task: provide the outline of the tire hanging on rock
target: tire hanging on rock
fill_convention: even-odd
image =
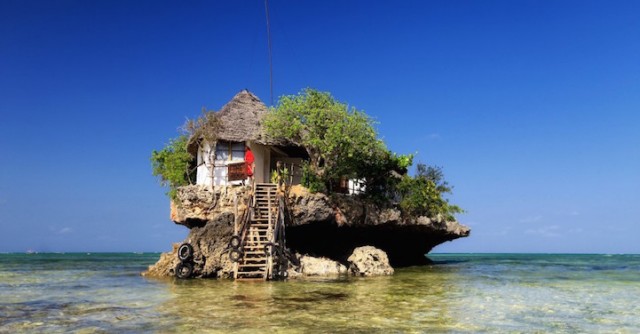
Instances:
[[[194,268],[192,263],[188,262],[180,262],[175,268],[175,275],[177,278],[184,279],[188,278],[192,275],[193,271]]]
[[[229,242],[229,248],[239,248],[241,241],[239,236],[237,235],[233,235],[235,236],[232,236]]]
[[[193,256],[194,250],[193,252],[193,247],[188,243],[184,243],[178,248],[178,252],[177,252],[179,260],[183,262],[190,260]]]
[[[232,262],[238,262],[242,256],[242,254],[241,250],[237,248],[233,248],[229,253],[229,257]]]

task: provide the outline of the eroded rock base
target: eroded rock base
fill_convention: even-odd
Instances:
[[[390,225],[364,226],[338,226],[332,223],[314,223],[306,225],[296,226],[287,228],[287,240],[288,246],[298,253],[307,254],[318,257],[327,257],[345,263],[356,247],[372,246],[385,251],[389,258],[390,264],[394,267],[401,267],[430,264],[430,260],[424,255],[437,245],[450,240],[448,235],[435,231],[430,231],[422,227],[409,225],[404,226]]]
[[[214,220],[208,221],[203,227],[193,227],[184,242],[188,242],[193,246],[194,252],[193,260],[194,266],[192,277],[209,278],[221,278],[230,277],[233,271],[233,264],[229,259],[228,253],[226,252],[229,241],[233,233],[234,214],[228,212],[220,214]],[[171,252],[163,253],[157,263],[149,267],[147,271],[143,273],[143,276],[163,277],[175,275],[174,269],[179,262],[177,254],[177,249],[181,243],[175,243]]]

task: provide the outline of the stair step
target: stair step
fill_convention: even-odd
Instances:
[[[249,249],[263,249],[265,245],[245,245],[244,248]]]
[[[245,268],[239,267],[238,270],[238,274],[264,274],[266,271],[266,266],[259,268],[253,267]]]
[[[268,259],[262,255],[263,256],[256,257],[252,257],[244,259],[244,262],[240,263],[240,266],[243,266],[247,264],[257,264],[262,265],[260,266],[266,265]]]
[[[267,264],[265,260],[264,262],[260,263],[255,263],[257,262],[239,264],[239,268],[247,269],[252,268],[256,268],[253,270],[256,270],[267,267]]]
[[[259,274],[261,275],[242,276],[241,278],[241,275],[238,275],[237,280],[240,281],[266,281],[266,274]]]

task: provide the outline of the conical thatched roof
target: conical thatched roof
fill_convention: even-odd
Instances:
[[[216,135],[217,140],[221,140],[237,142],[252,141],[267,145],[281,145],[289,142],[283,139],[269,138],[262,131],[261,124],[263,117],[268,113],[268,109],[264,103],[255,95],[245,89],[236,94],[233,98],[216,113],[217,117],[220,121],[220,125]],[[187,145],[188,151],[195,156],[197,152],[198,143],[201,138],[195,138],[191,137]]]
[[[242,90],[237,94],[225,105],[221,109],[217,114],[218,118],[221,122],[221,127],[217,134],[218,139],[223,140],[239,142],[248,141],[262,141],[261,120],[268,111],[266,105],[256,96],[247,90]]]

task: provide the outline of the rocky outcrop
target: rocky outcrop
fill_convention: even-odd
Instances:
[[[343,274],[347,274],[347,267],[340,263],[336,261],[325,258],[318,258],[305,255],[300,257],[300,265],[298,270],[302,275],[307,276],[338,276]]]
[[[289,192],[288,205],[291,215],[290,226],[296,226],[308,224],[314,222],[332,222],[335,218],[335,210],[330,200],[326,195],[319,193],[311,193],[306,189],[300,186],[294,186]]]
[[[287,201],[289,219],[286,227],[287,245],[293,253],[303,254],[298,272],[304,275],[341,274],[349,266],[357,275],[387,274],[388,268],[383,265],[386,258],[390,266],[398,267],[430,263],[425,255],[439,244],[469,235],[469,228],[454,221],[447,221],[441,217],[412,217],[404,215],[399,209],[392,206],[379,206],[354,196],[310,193],[303,187],[295,186],[289,190]],[[186,241],[194,246],[194,276],[199,277],[226,277],[232,272],[232,265],[224,251],[233,232],[233,224],[236,214],[241,215],[246,208],[245,204],[249,194],[249,187],[223,187],[212,189],[200,186],[189,186],[178,189],[176,202],[172,203],[171,218],[175,223],[183,225],[191,229]],[[160,261],[144,274],[155,276],[173,276],[173,271],[178,262],[175,244],[173,251],[162,255]],[[364,251],[353,252],[364,246],[372,246]]]
[[[192,185],[178,188],[175,200],[171,202],[171,208],[170,219],[177,224],[183,225],[189,228],[204,226],[208,221],[213,220],[221,213],[230,212],[234,213],[237,207],[238,211],[244,210],[244,208],[250,188],[245,186],[229,187],[217,187],[212,189],[205,186]]]
[[[230,239],[233,234],[233,229],[234,215],[229,212],[224,212],[219,214],[209,221],[202,227],[193,227],[184,242],[190,243],[194,249],[193,262],[194,266],[193,277],[212,277],[216,278],[225,277],[229,277],[233,271],[233,265],[228,256],[226,250]],[[163,253],[159,261],[142,274],[148,276],[160,277],[167,276],[174,276],[174,270],[179,261],[177,255],[177,249],[180,244],[175,243],[171,252]]]
[[[387,254],[381,250],[371,246],[357,247],[348,259],[350,273],[356,276],[369,276],[390,275],[394,273],[394,269],[390,266]]]
[[[371,245],[386,252],[393,267],[397,267],[426,264],[430,261],[424,256],[438,245],[445,242],[468,236],[470,232],[469,228],[454,221],[447,221],[440,216],[431,218],[427,217],[406,217],[398,208],[379,206],[354,196],[335,194],[331,196],[317,193],[312,195],[302,187],[296,186],[289,192],[289,205],[293,220],[287,227],[287,245],[299,253],[328,258],[345,263],[356,247]]]

